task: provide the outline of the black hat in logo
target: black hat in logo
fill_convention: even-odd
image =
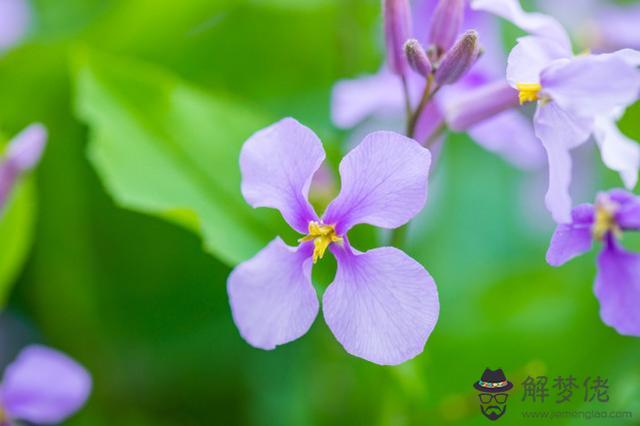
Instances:
[[[488,368],[483,373],[481,379],[474,383],[474,388],[482,392],[497,393],[505,392],[513,388],[513,384],[507,380],[502,368],[494,371]]]

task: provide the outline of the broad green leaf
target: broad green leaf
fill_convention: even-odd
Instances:
[[[268,124],[268,120],[235,101],[211,95],[192,87],[156,67],[95,53],[80,50],[76,56],[77,115],[90,126],[89,156],[108,190],[119,204],[128,208],[163,217],[181,224],[202,235],[207,250],[228,264],[234,264],[252,256],[279,232],[283,222],[277,215],[251,209],[241,197],[238,158],[241,145],[252,133]]]
[[[35,209],[35,197],[33,185],[28,179],[19,183],[10,196],[8,203],[3,211],[0,211],[0,308],[4,307],[12,284],[17,277],[26,258],[32,241]]]

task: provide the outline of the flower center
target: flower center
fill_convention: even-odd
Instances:
[[[332,242],[340,243],[343,239],[336,234],[334,225],[327,225],[314,221],[310,221],[308,227],[309,234],[297,241],[304,242],[313,240],[314,242],[313,263],[315,264],[317,260],[322,258],[326,250]]]
[[[612,232],[617,237],[621,236],[622,232],[615,219],[616,204],[606,199],[597,203],[596,206],[595,219],[592,230],[594,238],[601,241],[608,232]]]
[[[519,91],[519,96],[520,106],[528,102],[532,102],[536,101],[540,99],[539,93],[542,87],[539,83],[519,83],[515,85]]]

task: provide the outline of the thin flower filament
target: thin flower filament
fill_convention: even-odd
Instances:
[[[340,243],[343,239],[336,234],[334,226],[322,224],[315,221],[310,221],[308,227],[309,234],[299,240],[299,242],[304,242],[314,240],[313,264],[323,257],[325,252],[331,243]]]

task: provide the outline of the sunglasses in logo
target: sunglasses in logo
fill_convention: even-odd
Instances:
[[[508,397],[508,394],[504,393],[498,393],[494,394],[488,393],[480,393],[479,396],[480,402],[484,404],[487,404],[494,400],[497,402],[495,403],[501,404],[505,403]]]

